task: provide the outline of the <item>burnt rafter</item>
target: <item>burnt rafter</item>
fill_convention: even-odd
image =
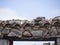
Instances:
[[[60,37],[60,16],[57,16],[51,20],[48,20],[44,17],[37,17],[37,18],[30,21],[28,20],[12,20],[4,21],[0,20],[0,38],[3,38],[4,36],[11,37],[26,38],[24,39],[29,38],[47,38],[56,37]]]

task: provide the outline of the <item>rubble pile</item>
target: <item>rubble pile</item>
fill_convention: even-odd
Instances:
[[[37,18],[30,21],[26,20],[8,20],[4,21],[0,20],[0,38],[3,38],[3,36],[13,36],[21,38],[23,37],[26,38],[45,38],[56,37],[60,37],[60,16],[58,16],[54,17],[52,20],[48,20],[44,17],[37,17]]]

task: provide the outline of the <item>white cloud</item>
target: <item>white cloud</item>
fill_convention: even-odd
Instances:
[[[17,16],[16,12],[17,11],[9,8],[0,8],[0,20],[7,20],[18,19],[22,19],[23,20],[27,18],[21,16]]]
[[[51,9],[50,11],[49,9],[45,15],[46,18],[49,19],[51,18],[52,19],[57,16],[60,16],[60,9]]]
[[[49,13],[52,17],[59,16],[60,16],[60,9],[56,9],[54,10],[50,10]]]
[[[56,14],[60,14],[60,9],[54,9],[56,10],[51,10],[51,13]]]

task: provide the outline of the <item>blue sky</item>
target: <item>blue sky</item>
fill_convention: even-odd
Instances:
[[[30,20],[39,16],[41,16],[45,17],[49,19],[50,18],[52,18],[56,16],[60,16],[60,0],[0,0],[0,19],[4,19],[2,20],[9,19],[26,19]]]
[[[54,41],[15,41],[14,40],[13,45],[21,45],[19,44],[24,45],[43,45],[43,43],[49,43],[50,42],[51,44],[55,42]]]

